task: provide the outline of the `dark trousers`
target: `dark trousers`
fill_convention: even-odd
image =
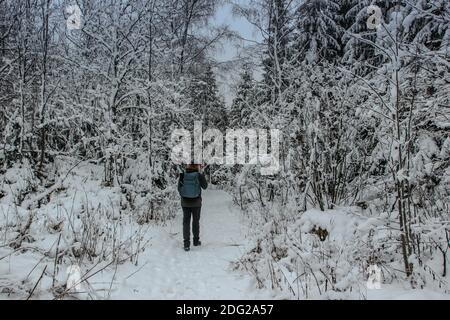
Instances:
[[[185,245],[190,245],[190,233],[191,215],[193,219],[192,225],[192,229],[194,242],[198,241],[199,240],[200,232],[200,219],[201,207],[190,208],[188,207],[183,207],[183,236]]]

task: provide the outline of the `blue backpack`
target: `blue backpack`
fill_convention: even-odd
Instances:
[[[182,183],[178,190],[181,197],[188,198],[197,198],[199,197],[201,193],[201,189],[199,179],[199,173],[197,172],[186,172],[183,174],[183,178]]]

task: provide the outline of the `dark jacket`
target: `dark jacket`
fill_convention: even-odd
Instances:
[[[196,198],[190,199],[192,198],[187,198],[181,197],[181,205],[182,207],[191,208],[201,207],[202,203],[201,190],[200,191],[200,196]],[[201,188],[202,189],[206,189],[208,185],[208,184],[204,175],[205,174],[199,173],[199,180]],[[184,177],[184,173],[181,173],[179,177],[178,184],[178,190],[179,190],[183,182]],[[195,172],[199,172],[196,170],[186,169],[186,172],[188,173]]]

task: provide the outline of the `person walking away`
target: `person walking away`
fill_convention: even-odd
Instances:
[[[183,212],[183,228],[184,248],[185,252],[190,250],[190,239],[191,219],[192,221],[193,246],[201,246],[200,235],[200,217],[202,204],[201,189],[207,189],[208,184],[204,174],[200,170],[202,165],[196,164],[187,164],[184,172],[180,174],[178,184],[178,189],[181,199],[181,204]]]

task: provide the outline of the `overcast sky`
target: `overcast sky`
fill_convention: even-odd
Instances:
[[[213,25],[229,25],[230,29],[240,34],[241,38],[257,41],[261,41],[261,37],[253,26],[244,18],[232,14],[232,4],[223,4],[218,9],[213,20],[211,21]],[[231,41],[222,41],[222,49],[214,53],[216,61],[224,62],[232,60],[238,57],[243,47],[253,44],[253,43],[246,41],[241,41],[239,44]],[[239,70],[234,70],[227,74],[222,74],[224,73],[217,74],[217,80],[222,93],[225,97],[227,103],[229,104],[234,96],[230,86],[234,83],[239,72]],[[239,0],[241,3],[246,0]]]
[[[255,40],[260,40],[260,36],[256,30],[246,19],[239,16],[233,15],[232,10],[232,4],[225,4],[220,6],[216,12],[213,23],[216,25],[221,25],[225,24],[229,25],[232,30],[240,34],[244,39]],[[226,43],[224,47],[224,52],[216,56],[217,59],[221,61],[230,60],[234,58],[240,52],[234,45],[230,43]],[[246,2],[241,0],[240,2]],[[247,43],[243,43],[244,45]]]

